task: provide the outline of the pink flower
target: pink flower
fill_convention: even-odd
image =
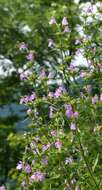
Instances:
[[[68,70],[73,71],[75,71],[76,67],[72,62],[68,68]]]
[[[57,88],[54,94],[55,99],[56,98],[59,98],[62,94],[63,93],[66,91],[64,87],[61,86]]]
[[[72,130],[76,130],[76,126],[75,123],[71,122],[70,129]]]
[[[49,92],[48,95],[48,97],[53,98],[54,97],[54,93],[53,92]]]
[[[62,92],[59,88],[55,91],[54,96],[55,98],[59,98],[62,94]]]
[[[21,97],[20,102],[20,104],[25,103],[31,102],[35,100],[36,96],[35,92],[31,92],[33,93],[29,96],[25,95],[27,96]]]
[[[67,26],[68,24],[67,18],[65,16],[62,20],[62,26]]]
[[[55,147],[60,150],[62,146],[62,142],[59,140],[58,139],[55,143]]]
[[[28,46],[25,42],[21,42],[19,45],[19,49],[22,50],[27,50],[27,46]]]
[[[82,77],[82,78],[86,76],[86,72],[81,71],[80,73],[80,77]]]
[[[30,178],[31,181],[39,182],[43,182],[45,178],[45,176],[42,172],[38,171],[34,173]]]
[[[79,114],[76,110],[73,114],[74,119],[75,118],[78,118]]]
[[[33,61],[34,57],[33,51],[32,53],[31,50],[27,56],[26,55],[27,60],[32,61]]]
[[[52,130],[51,133],[52,136],[56,136],[57,135],[57,131],[56,130]]]
[[[100,102],[102,102],[102,93],[100,96]]]
[[[1,187],[0,185],[0,190],[6,190],[3,184]]]
[[[28,103],[29,100],[29,96],[24,96],[24,103]]]
[[[19,104],[28,103],[29,99],[29,97],[27,96],[23,96],[25,97],[21,97],[20,102],[21,103]]]
[[[98,102],[98,96],[96,94],[93,98],[92,96],[92,104],[94,104]]]
[[[55,47],[55,43],[54,42],[52,39],[48,39],[48,47],[51,48]]]
[[[28,74],[26,73],[21,73],[20,76],[20,80],[25,81],[23,80],[27,80],[28,76]]]
[[[51,17],[51,20],[49,22],[50,25],[56,25],[57,23],[55,17]]]

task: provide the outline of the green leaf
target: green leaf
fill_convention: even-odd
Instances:
[[[93,173],[94,172],[98,162],[99,158],[99,153],[98,153],[94,164],[92,168]]]

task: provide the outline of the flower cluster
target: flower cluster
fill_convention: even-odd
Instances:
[[[27,96],[21,97],[20,102],[20,104],[25,103],[31,102],[35,100],[36,96],[35,92],[31,92],[33,93],[29,96],[25,95]]]
[[[73,41],[75,48],[73,53],[71,53],[72,49],[66,51],[68,41],[67,41],[65,33],[71,32],[69,26],[70,21],[65,15],[59,25],[55,17],[50,18],[49,25],[55,29],[60,27],[60,32],[61,40],[55,42],[50,38],[48,41],[48,48],[54,48],[59,55],[58,63],[56,63],[55,67],[49,66],[56,70],[56,74],[50,84],[48,83],[50,78],[48,75],[49,70],[50,69],[44,66],[43,68],[39,66],[35,88],[35,92],[30,95],[21,97],[20,103],[27,104],[31,106],[27,111],[27,113],[32,119],[32,126],[34,130],[28,139],[28,145],[25,149],[24,159],[18,163],[16,169],[19,170],[21,178],[23,178],[22,187],[25,188],[30,189],[30,187],[40,189],[44,188],[45,189],[59,189],[60,184],[62,189],[67,189],[80,190],[84,183],[85,189],[90,189],[90,184],[86,176],[90,176],[92,178],[95,188],[98,189],[99,180],[94,175],[94,171],[97,167],[99,157],[96,150],[94,148],[94,144],[91,148],[91,144],[95,141],[96,143],[96,133],[99,134],[101,127],[96,129],[96,125],[101,126],[102,118],[101,120],[102,89],[100,83],[98,89],[97,82],[99,79],[101,67],[97,64],[95,65],[87,53],[87,45],[91,44],[91,40],[87,39],[74,39]],[[81,66],[76,66],[73,61],[73,56],[79,56],[79,54],[87,56],[87,67]],[[21,43],[20,50],[26,50],[28,54],[27,54],[26,58],[30,61],[34,59],[33,51],[28,52],[28,48],[25,43]],[[29,80],[29,78],[24,72],[20,76],[21,80]],[[88,163],[88,157],[90,154],[90,163]],[[91,8],[87,10],[88,13],[92,11]],[[68,40],[70,39],[70,35],[68,33]],[[58,81],[60,77],[61,83]],[[35,112],[36,117],[33,116]],[[92,168],[90,166],[92,162]],[[25,178],[21,177],[25,175]],[[97,141],[98,146],[100,146]]]

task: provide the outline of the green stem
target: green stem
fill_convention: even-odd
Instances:
[[[100,189],[94,177],[90,167],[88,163],[88,161],[84,153],[84,150],[82,145],[81,142],[79,134],[77,135],[78,137],[78,139],[80,147],[82,154],[83,157],[86,165],[87,166],[87,170],[88,170],[91,177],[95,185],[97,190],[101,190]],[[78,131],[77,129],[77,133],[80,133]]]

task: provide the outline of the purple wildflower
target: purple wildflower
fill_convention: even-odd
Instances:
[[[24,102],[24,97],[21,97],[20,102],[20,104],[23,104]]]
[[[73,111],[69,109],[70,110],[67,109],[65,113],[65,115],[69,118],[71,118],[73,115]]]
[[[82,190],[78,187],[76,187],[75,190]]]
[[[71,183],[72,185],[76,183],[76,179],[74,177],[71,181]]]
[[[19,45],[19,49],[22,50],[27,50],[27,44],[25,42],[21,42]]]
[[[98,96],[96,94],[93,98],[92,96],[92,104],[94,104],[98,102]]]
[[[28,76],[28,74],[26,73],[21,73],[20,76],[20,80],[22,81],[27,80]]]
[[[31,149],[38,147],[37,146],[35,142],[31,142],[30,145]]]
[[[18,161],[20,162],[18,163],[16,168],[17,170],[21,170],[22,169],[24,165],[22,161]]]
[[[102,93],[100,96],[100,102],[102,102]]]
[[[51,105],[49,108],[49,118],[52,118],[53,116],[53,107]]]
[[[89,94],[92,90],[92,86],[91,85],[87,85],[85,88],[85,89]]]
[[[69,158],[66,158],[65,162],[66,166],[68,163],[69,165],[73,163],[73,161],[72,157],[68,157]]]
[[[51,48],[55,47],[55,43],[54,42],[52,39],[48,39],[48,47]]]
[[[32,160],[32,165],[36,164],[35,163],[35,160]]]
[[[73,71],[75,71],[76,66],[75,66],[72,62],[68,68],[68,70]]]
[[[33,52],[28,52],[30,53],[26,56],[27,60],[32,61],[33,61],[34,57],[34,56]]]
[[[49,22],[50,25],[56,25],[57,23],[55,17],[51,17],[50,21]]]
[[[68,24],[67,18],[65,16],[62,20],[62,26],[67,26]]]
[[[48,165],[48,160],[46,159],[44,159],[40,162],[44,165]]]
[[[43,182],[45,178],[45,176],[42,172],[38,171],[34,173],[30,178],[31,181],[39,182]]]
[[[46,144],[48,145],[43,145],[42,150],[45,151],[49,149],[51,145],[51,143]]]
[[[93,6],[91,5],[89,5],[85,7],[84,6],[83,11],[87,14],[94,12],[93,11]]]
[[[2,185],[1,187],[0,185],[0,190],[6,190],[4,185]]]
[[[64,31],[64,33],[68,33],[71,32],[70,28],[67,26],[65,26]]]
[[[100,65],[99,66],[100,72],[102,72],[102,64]]]
[[[57,88],[54,94],[55,99],[56,98],[59,98],[62,94],[63,93],[66,91],[64,87],[61,86]]]
[[[80,77],[82,77],[82,78],[86,76],[86,72],[82,72],[84,71],[80,72]]]
[[[26,182],[24,181],[22,181],[21,186],[23,190],[27,189],[26,188]]]
[[[28,103],[29,101],[29,96],[24,96],[24,103]]]
[[[71,118],[73,115],[72,107],[69,103],[69,105],[66,104],[65,106],[66,112],[65,113],[68,118]]]
[[[23,96],[25,97],[21,97],[20,102],[20,104],[24,103],[28,103],[29,99],[29,97],[27,96]]]
[[[66,110],[72,110],[72,105],[70,104],[65,104],[64,106]]]
[[[48,95],[49,98],[53,98],[54,97],[54,93],[53,92],[49,92]]]
[[[55,143],[55,147],[60,150],[62,146],[62,142],[59,140],[58,139]]]
[[[55,91],[54,96],[55,98],[59,98],[62,94],[62,92],[59,88]]]
[[[51,133],[52,136],[56,136],[57,135],[57,131],[56,130],[52,130]]]
[[[81,43],[81,42],[78,38],[75,42],[75,45],[77,45]]]
[[[78,118],[79,114],[76,110],[73,114],[74,119],[75,118]]]
[[[43,69],[40,74],[40,78],[43,79],[46,77],[46,74],[44,69]]]
[[[70,129],[72,130],[76,130],[76,126],[74,122],[73,124],[71,121]]]
[[[26,164],[24,168],[25,172],[29,174],[30,173],[32,172],[31,166],[28,164]]]
[[[29,96],[29,100],[30,102],[34,100],[35,100],[36,96],[35,92],[31,92],[33,93]]]
[[[91,60],[87,60],[88,67],[89,66],[93,65],[92,64],[92,61]]]
[[[29,108],[27,111],[27,113],[29,116],[32,112],[33,111]]]
[[[38,142],[40,141],[40,139],[37,135],[37,137],[35,137],[35,141]]]

